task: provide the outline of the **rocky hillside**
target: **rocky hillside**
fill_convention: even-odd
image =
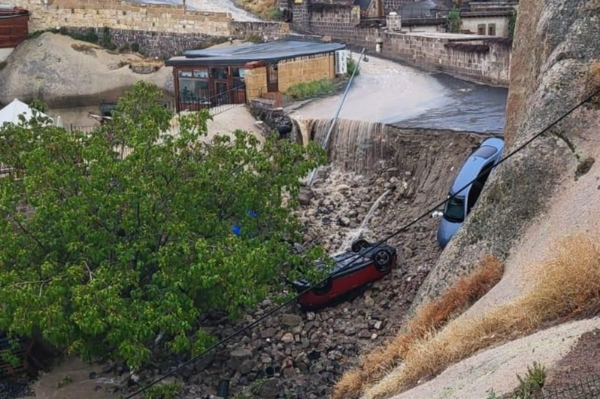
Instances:
[[[420,291],[416,306],[437,295],[456,280],[460,275],[473,270],[475,262],[483,253],[491,253],[504,260],[517,253],[522,248],[516,244],[526,230],[540,221],[537,217],[548,214],[559,199],[564,198],[567,188],[578,191],[587,187],[578,178],[582,171],[588,171],[586,164],[592,163],[599,146],[597,132],[600,125],[599,106],[592,102],[584,106],[496,170],[474,211],[465,226],[442,255]],[[596,39],[600,33],[600,3],[595,0],[523,0],[520,4],[514,53],[511,68],[511,82],[507,112],[506,138],[509,144],[507,152],[523,143],[566,112],[587,95],[600,83],[597,66],[600,59],[600,44]],[[562,226],[558,235],[566,235],[572,232],[571,226]],[[574,202],[570,207],[585,208],[586,203]],[[583,213],[568,225],[585,220]]]
[[[461,230],[442,253],[420,289],[411,309],[413,315],[424,304],[438,297],[461,277],[473,272],[484,255],[491,254],[505,263],[505,273],[501,282],[453,323],[455,332],[457,324],[468,325],[514,302],[518,298],[530,298],[546,275],[545,267],[558,255],[557,246],[565,237],[581,234],[597,239],[600,232],[597,221],[600,214],[600,170],[596,162],[600,154],[600,102],[597,98],[587,103],[497,169],[488,182],[478,204]],[[566,112],[600,86],[600,3],[596,0],[522,0],[520,4],[512,64],[505,136],[508,144],[505,154],[518,147]],[[393,383],[400,376],[411,372],[400,366],[366,393],[368,398],[387,398],[401,386],[405,392],[398,398],[419,398],[440,397],[453,398],[480,397],[491,387],[501,394],[508,392],[518,384],[514,372],[524,373],[532,361],[542,359],[550,371],[575,343],[573,339],[599,326],[598,318],[559,326],[546,332],[501,346],[493,330],[484,337],[494,348],[460,362],[466,356],[454,356],[454,364],[437,378],[406,391],[406,385]],[[568,275],[575,266],[566,259],[564,275]],[[537,329],[557,325],[554,321],[535,325]],[[513,338],[528,333],[516,327]],[[531,352],[531,348],[546,339],[550,341]],[[598,362],[597,358],[585,358],[581,362]],[[437,337],[448,337],[444,329]],[[595,312],[584,312],[587,317],[594,316]],[[583,245],[584,239],[570,242]]]

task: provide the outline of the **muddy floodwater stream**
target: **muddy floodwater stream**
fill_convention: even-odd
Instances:
[[[507,89],[491,87],[463,81],[443,74],[426,72],[368,55],[368,62],[361,62],[360,73],[355,79],[340,114],[340,118],[392,124],[403,127],[414,127],[457,130],[492,133],[502,133],[504,126]],[[294,112],[294,116],[301,118],[332,118],[339,104],[342,94],[313,101]],[[353,54],[353,59],[358,60],[358,54]]]

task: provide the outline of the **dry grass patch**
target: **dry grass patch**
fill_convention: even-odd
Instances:
[[[273,20],[279,20],[281,16],[279,9],[277,6],[277,0],[241,0],[241,6],[248,11],[264,19]]]
[[[538,273],[537,284],[531,292],[512,302],[497,308],[480,317],[452,321],[442,330],[429,333],[423,337],[410,343],[404,356],[404,362],[376,385],[367,390],[365,397],[369,399],[387,398],[415,384],[420,380],[432,377],[451,365],[493,345],[504,343],[531,333],[547,322],[565,321],[584,314],[591,308],[597,308],[600,301],[600,244],[594,238],[577,236],[565,240],[557,247],[555,258],[537,267]]]
[[[397,366],[405,357],[412,344],[425,336],[431,331],[441,327],[456,315],[462,312],[488,292],[495,285],[500,281],[503,273],[503,265],[494,256],[486,256],[481,262],[477,270],[472,274],[462,278],[439,298],[420,308],[409,322],[405,331],[389,341],[382,347],[377,348],[361,357],[358,367],[345,373],[335,387],[332,399],[345,399],[358,398],[370,384],[378,380]]]
[[[588,81],[589,93],[592,93],[600,88],[600,61],[596,61],[590,65],[590,69]],[[600,95],[596,95],[592,100],[593,104],[600,105]]]

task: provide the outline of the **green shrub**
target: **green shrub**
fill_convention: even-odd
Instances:
[[[171,382],[169,383],[165,383],[158,385],[154,386],[147,390],[144,396],[145,399],[174,399],[181,389],[181,385],[176,382]]]
[[[48,32],[50,30],[38,30],[28,34],[30,35],[26,38],[31,39],[35,39],[39,37],[44,33]]]
[[[137,43],[132,43],[130,47],[131,47],[131,51],[135,52],[139,52],[140,50],[140,45]]]
[[[272,6],[266,11],[266,15],[265,15],[267,19],[275,21],[281,21],[283,18],[283,14],[281,10],[280,10],[278,6]]]
[[[486,399],[499,399],[499,398],[493,389],[491,389],[486,392],[488,395]]]
[[[348,58],[347,61],[347,73],[350,77],[353,74],[356,69],[356,73],[355,76],[358,76],[361,70],[357,69],[357,65],[358,66],[356,61],[354,59],[350,58]]]
[[[515,10],[514,9],[509,19],[508,27],[509,31],[509,35],[510,39],[514,39],[514,35],[516,26],[517,16],[517,11]]]
[[[327,79],[320,80],[304,83],[300,83],[292,86],[284,93],[286,94],[294,99],[298,100],[302,100],[316,97],[324,95],[333,93],[337,87],[334,82]]]
[[[71,376],[67,376],[62,379],[62,380],[58,382],[57,387],[59,389],[67,386],[73,383],[73,380]]]
[[[1,62],[0,63],[0,70],[4,69],[7,66],[7,62],[5,61]]]
[[[103,31],[103,35],[102,40],[104,44],[106,44],[111,43],[111,39],[110,30],[108,27],[104,27]]]
[[[461,23],[460,11],[454,6],[450,12],[449,12],[447,20],[447,28],[449,32],[456,33],[460,33]]]
[[[43,113],[46,112],[47,108],[46,104],[41,100],[38,98],[34,98],[30,104],[31,108]]]
[[[83,34],[78,32],[66,31],[67,35],[74,39],[91,43],[96,44],[99,42],[99,38],[94,29],[92,28],[88,28]]]
[[[519,385],[516,390],[514,396],[515,399],[533,399],[536,393],[538,393],[544,385],[546,377],[546,371],[544,367],[535,362],[534,362],[532,367],[528,367],[528,371],[524,378],[518,375]]]
[[[261,43],[263,42],[263,38],[261,36],[254,34],[246,38],[245,42],[257,43]]]

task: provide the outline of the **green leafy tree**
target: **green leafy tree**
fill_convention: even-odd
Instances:
[[[448,30],[453,33],[460,33],[461,23],[460,13],[459,9],[456,8],[456,6],[453,6],[448,15],[447,22],[448,26]]]
[[[174,352],[203,350],[212,338],[199,327],[197,319],[205,312],[224,309],[234,316],[272,293],[280,292],[283,279],[297,277],[303,265],[323,255],[316,249],[297,256],[290,253],[289,242],[297,237],[299,224],[292,213],[300,186],[299,179],[325,160],[324,152],[316,145],[303,147],[284,141],[268,140],[261,145],[252,135],[237,130],[233,138],[218,135],[209,145],[205,142],[208,114],[204,112],[181,116],[179,135],[167,134],[173,113],[159,103],[160,91],[154,86],[139,82],[118,104],[111,123],[91,133],[72,132],[47,124],[40,116],[26,126],[6,125],[0,129],[0,163],[11,170],[8,176],[0,178],[0,299],[0,328],[12,336],[30,336],[38,334],[51,344],[88,358],[107,355],[124,360],[135,369],[147,360],[157,337],[162,335],[161,346]],[[231,234],[234,222],[243,227],[240,237]]]
[[[31,108],[40,112],[43,113],[47,111],[47,107],[45,103],[40,99],[38,98],[34,98],[30,104]]]

